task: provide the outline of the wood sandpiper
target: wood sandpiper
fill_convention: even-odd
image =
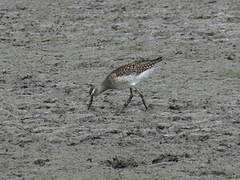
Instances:
[[[93,85],[92,84],[89,92],[90,96],[90,100],[88,106],[89,110],[91,106],[93,101],[93,97],[99,96],[98,95],[109,89],[121,89],[130,88],[130,95],[123,107],[123,109],[126,108],[131,101],[133,97],[133,88],[134,88],[141,98],[142,102],[145,107],[146,111],[148,109],[148,105],[147,107],[143,94],[134,86],[137,84],[142,80],[146,78],[152,73],[156,66],[155,66],[158,62],[162,61],[162,57],[160,57],[150,60],[145,60],[137,61],[127,64],[121,66],[111,72],[100,85],[98,88]]]

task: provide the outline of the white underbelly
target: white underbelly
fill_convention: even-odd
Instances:
[[[154,68],[150,68],[152,69],[149,69],[137,75],[133,74],[134,75],[130,75],[118,77],[118,88],[123,88],[131,86],[134,86],[144,79],[146,79],[154,70]]]

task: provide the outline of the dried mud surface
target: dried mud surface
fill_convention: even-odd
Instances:
[[[41,180],[52,179],[180,179],[193,179],[240,179],[240,37],[240,4],[238,0],[203,0],[199,1],[167,0],[132,1],[128,0],[68,0],[37,1],[31,0],[14,1],[0,0],[0,179],[7,180],[37,179]],[[89,112],[86,107],[88,99],[89,83],[99,84],[109,72],[118,66],[138,59],[155,57],[160,55],[164,57],[164,61],[150,78],[139,85],[150,108],[146,113],[139,97],[135,97],[127,109],[122,113],[117,113],[128,97],[130,90],[116,91],[108,91],[97,98]]]

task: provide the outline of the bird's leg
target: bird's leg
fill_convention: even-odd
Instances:
[[[148,108],[145,101],[143,94],[136,88],[135,89],[137,93],[138,93],[142,100],[142,103],[144,104],[146,111]]]
[[[128,99],[124,105],[123,109],[126,108],[131,101],[133,97],[133,91],[131,87],[130,89],[130,95]]]

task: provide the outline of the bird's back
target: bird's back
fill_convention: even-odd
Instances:
[[[135,81],[135,78],[131,78],[134,76],[137,76],[150,69],[157,63],[161,61],[162,61],[162,57],[158,57],[158,58],[150,60],[145,60],[137,61],[127,64],[121,66],[111,72],[106,78],[103,82],[102,85],[106,87],[107,88],[118,88],[129,82],[129,83],[133,83],[129,81]],[[136,82],[138,82],[141,80],[139,79],[138,78]]]
[[[161,61],[162,61],[162,57],[158,57],[158,58],[151,60],[145,60],[137,61],[127,64],[123,65],[112,71],[109,75],[114,74],[118,77],[121,76],[126,76],[131,74],[135,74],[137,75],[147,70],[148,69],[152,68],[155,64]]]

